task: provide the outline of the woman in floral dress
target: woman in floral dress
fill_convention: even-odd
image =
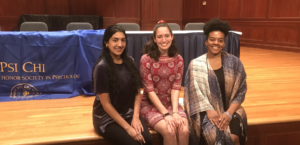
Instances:
[[[153,34],[148,42],[144,47],[144,54],[140,61],[140,72],[144,88],[144,92],[141,101],[141,107],[140,114],[144,119],[149,127],[153,129],[162,135],[164,140],[164,145],[187,145],[188,141],[189,133],[187,116],[178,102],[184,67],[183,59],[178,53],[178,49],[175,43],[174,36],[167,23],[163,22],[158,23],[154,28]]]

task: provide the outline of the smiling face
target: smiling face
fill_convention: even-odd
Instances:
[[[224,33],[223,33],[220,31],[212,31],[211,33],[210,31],[208,38],[205,43],[208,49],[208,53],[210,53],[214,55],[218,55],[221,52],[225,45],[225,37]]]
[[[161,27],[157,28],[156,32],[156,36],[153,38],[158,47],[158,48],[160,52],[164,51],[168,51],[168,50],[172,43],[173,37],[173,36],[168,28],[169,27]]]
[[[106,46],[109,49],[110,53],[113,58],[121,56],[121,55],[123,52],[126,46],[126,39],[124,33],[120,32],[116,32],[116,33],[112,35],[112,36],[109,40],[108,42],[105,42]]]

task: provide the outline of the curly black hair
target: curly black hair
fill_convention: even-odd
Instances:
[[[214,19],[210,19],[207,23],[206,22],[203,29],[204,33],[208,39],[208,37],[210,32],[214,31],[218,31],[222,32],[225,36],[225,37],[229,34],[229,30],[231,30],[231,28],[229,24],[227,23],[229,22],[223,21],[219,20],[221,19],[215,18]]]
[[[154,40],[154,37],[156,37],[156,32],[159,27],[167,27],[172,35],[173,35],[172,31],[167,23],[159,23],[157,24],[156,24],[153,30],[153,34],[150,36],[150,40],[145,44],[143,48],[143,52],[144,54],[148,54],[150,58],[155,59],[153,60],[158,61],[160,56],[160,50],[159,52],[158,47]],[[170,57],[174,57],[178,55],[178,47],[177,47],[175,42],[175,38],[173,38],[170,48],[168,50],[168,56]]]
[[[117,74],[117,73],[112,57],[111,57],[109,48],[107,47],[106,46],[105,42],[108,42],[112,35],[116,33],[117,32],[121,32],[125,35],[126,43],[127,45],[127,36],[124,29],[121,27],[117,25],[111,25],[106,29],[104,33],[102,47],[103,49],[100,55],[93,68],[93,72],[96,65],[102,60],[104,60],[105,64],[105,66],[108,70],[109,88],[109,94],[111,95],[115,95],[121,93],[120,82],[121,84],[120,79]],[[137,96],[138,92],[142,85],[139,70],[136,65],[132,58],[127,53],[127,46],[126,46],[121,55],[121,57],[126,68],[129,72],[133,81],[132,91],[134,91]],[[94,90],[94,83],[93,74],[92,76],[92,86]]]

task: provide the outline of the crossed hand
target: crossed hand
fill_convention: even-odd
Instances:
[[[229,126],[231,119],[226,113],[224,113],[220,115],[214,110],[207,110],[206,113],[207,111],[207,116],[210,121],[213,124],[211,125],[216,125],[221,131],[227,129]]]
[[[140,118],[133,118],[131,123],[131,127],[127,130],[126,130],[129,135],[135,140],[142,144],[142,143],[146,143],[145,142],[144,138],[141,133],[144,131],[143,127],[139,119]]]

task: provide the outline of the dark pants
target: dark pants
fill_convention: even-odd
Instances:
[[[141,144],[132,138],[118,123],[114,122],[106,126],[106,130],[103,134],[102,136],[111,143],[115,145],[141,145]],[[140,116],[140,120],[142,124],[144,131],[143,133],[142,131],[142,135],[144,138],[146,143],[142,145],[152,145],[152,137],[149,131],[147,126],[141,117]],[[125,119],[126,122],[128,122],[128,124],[131,124],[132,118]]]

